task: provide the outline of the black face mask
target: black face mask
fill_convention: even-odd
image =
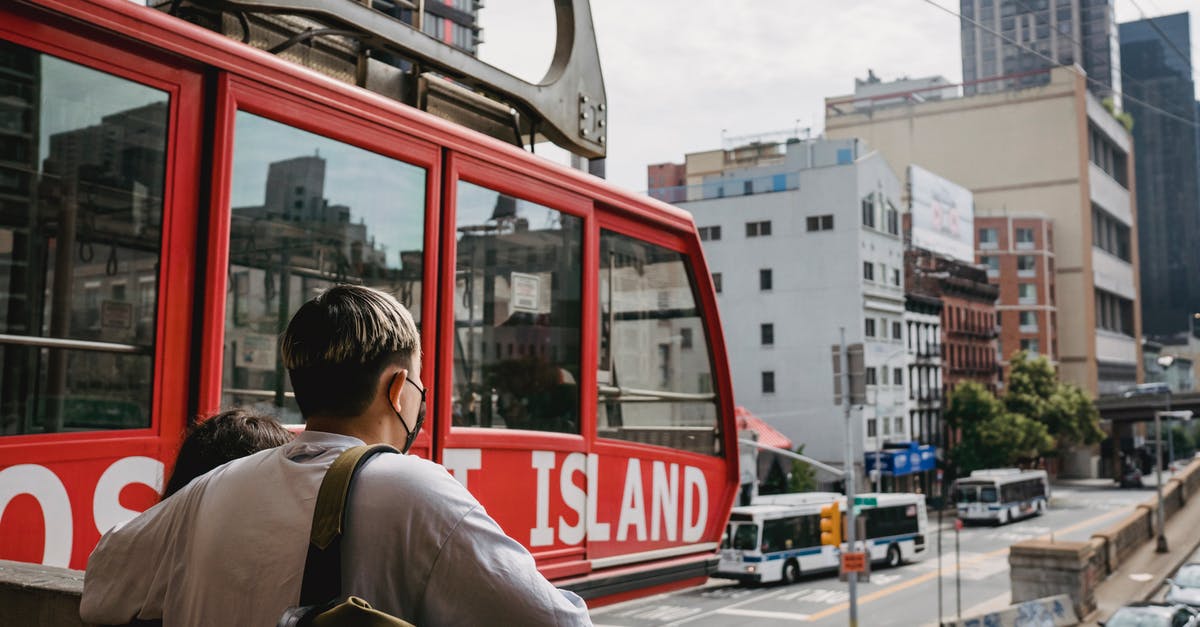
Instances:
[[[422,427],[425,417],[425,400],[426,390],[420,387],[409,378],[406,377],[406,382],[410,383],[421,393],[421,401],[415,425],[410,431],[406,423],[399,410],[392,406],[394,412],[397,416],[406,431],[406,439],[404,445],[401,450],[401,453],[407,453],[413,444]],[[395,373],[388,389],[390,390],[395,380],[399,373]]]

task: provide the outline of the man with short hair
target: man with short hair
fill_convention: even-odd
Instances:
[[[423,423],[426,388],[422,383],[419,335],[410,313],[390,295],[365,287],[335,286],[301,306],[281,338],[281,354],[307,427],[293,442],[218,467],[128,523],[104,535],[89,561],[80,612],[85,621],[106,624],[161,618],[166,625],[274,625],[285,609],[298,603],[316,494],[326,469],[343,450],[359,444],[388,443],[407,453]],[[580,597],[555,588],[537,570],[530,553],[506,535],[472,495],[441,466],[409,455],[382,454],[371,459],[361,470],[351,489],[343,547],[343,592],[367,599],[376,608],[422,626],[497,623],[517,625],[587,625],[591,622]]]

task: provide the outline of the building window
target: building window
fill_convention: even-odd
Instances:
[[[902,326],[901,322],[897,321],[892,321],[892,338],[898,340],[902,339]]]
[[[717,224],[716,226],[699,227],[699,233],[701,241],[715,241],[721,239],[721,227]]]
[[[1034,232],[1032,228],[1017,228],[1015,231],[1015,240],[1017,249],[1032,249],[1035,247]]]
[[[898,386],[903,385],[903,368],[893,368],[893,384]]]
[[[771,221],[759,221],[757,222],[750,222],[746,223],[746,237],[758,237],[771,235]]]
[[[1125,261],[1130,261],[1130,229],[1110,214],[1093,204],[1092,208],[1093,218],[1093,245]]]
[[[877,422],[875,418],[868,418],[867,421],[867,437],[876,437],[877,431]]]
[[[833,230],[833,215],[822,215],[820,216],[810,216],[806,218],[806,230],[810,232],[818,231]]]
[[[892,274],[892,285],[899,287],[901,284],[900,272],[899,269],[893,269]]]
[[[1026,278],[1035,276],[1036,272],[1036,257],[1032,255],[1021,255],[1017,257],[1017,268],[1019,277]]]
[[[1123,187],[1127,187],[1126,162],[1126,155],[1108,136],[1093,125],[1089,124],[1089,155],[1091,162],[1103,170],[1115,181]]]
[[[773,284],[772,269],[760,269],[760,291],[769,291],[773,289],[772,282]]]
[[[900,231],[899,222],[899,213],[895,206],[890,201],[886,201],[886,222],[887,232],[894,235],[898,235]]]
[[[867,261],[863,261],[863,276],[864,280],[870,281],[874,281],[875,272],[874,263]]]
[[[1020,283],[1018,286],[1018,304],[1036,304],[1037,302],[1036,285],[1032,283]]]
[[[765,394],[775,394],[775,375],[774,371],[764,371],[761,373],[762,393]]]
[[[754,193],[753,186],[753,180],[747,180],[743,182],[743,195],[751,195]]]
[[[886,367],[882,367],[880,370],[883,385],[889,385],[889,371]]]
[[[1038,328],[1037,314],[1033,311],[1021,311],[1019,314],[1019,322],[1020,332],[1036,332]]]
[[[1027,351],[1032,355],[1039,355],[1039,343],[1038,339],[1028,338],[1024,338],[1020,340],[1020,350]]]
[[[882,425],[883,435],[890,435],[890,427],[891,423],[889,417],[882,417],[879,419]]]
[[[680,328],[680,348],[684,350],[688,350],[693,348],[693,330],[689,328]]]
[[[1095,294],[1096,326],[1101,329],[1129,336],[1133,336],[1133,316],[1132,301],[1108,292],[1096,289]]]
[[[874,194],[868,194],[862,201],[862,221],[863,225],[873,228],[876,226],[876,215]]]
[[[761,344],[765,346],[770,346],[774,344],[774,329],[772,323],[765,323],[760,325],[760,334]]]
[[[986,255],[984,256],[980,256],[980,264],[986,267],[989,276],[993,277],[999,275],[1000,265],[1000,260],[998,256],[992,255]]]
[[[998,233],[996,228],[981,228],[978,231],[980,249],[994,249],[998,247]]]
[[[903,417],[898,416],[894,418],[895,427],[894,432],[899,435],[903,434],[904,430],[904,422]]]
[[[878,374],[877,372],[877,368],[873,367],[867,367],[865,370],[865,384],[870,385],[874,385],[878,383],[877,378]]]
[[[712,275],[712,279],[714,287],[716,293],[722,293],[722,273],[718,272],[714,272]]]
[[[864,332],[866,337],[872,338],[876,336],[876,322],[874,318],[866,318]]]

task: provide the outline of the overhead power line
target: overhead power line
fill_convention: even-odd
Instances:
[[[943,6],[932,0],[922,0],[922,1],[962,20],[972,24],[985,31],[998,37],[1007,42],[1031,53],[1055,65],[1060,65],[1057,60],[1035,49],[1020,43],[992,29],[973,19],[963,16],[958,12]],[[1126,100],[1137,103],[1147,110],[1178,121],[1195,128],[1200,128],[1200,124],[1196,122],[1157,107],[1143,100],[1127,95],[1100,81],[1089,76],[1084,73],[1085,80],[1098,86],[1103,89],[1111,91]]]

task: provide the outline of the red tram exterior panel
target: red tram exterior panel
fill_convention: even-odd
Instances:
[[[102,532],[156,503],[189,415],[206,415],[222,407],[224,337],[230,290],[231,185],[237,114],[252,114],[419,167],[425,175],[423,251],[418,312],[422,323],[425,381],[432,389],[426,426],[413,451],[442,464],[479,499],[506,532],[530,549],[544,573],[558,584],[578,589],[594,604],[702,581],[709,569],[737,489],[737,451],[732,388],[712,284],[691,217],[667,205],[633,194],[374,94],[338,82],[160,12],[120,0],[20,0],[0,8],[0,40],[160,90],[169,97],[161,246],[157,267],[149,426],[122,430],[0,435],[0,558],[81,568]],[[582,221],[577,428],[571,433],[453,425],[456,257],[455,206],[459,180],[542,206]],[[715,397],[717,451],[691,451],[598,436],[601,233],[616,233],[682,256],[690,276]],[[14,339],[0,333],[0,350]]]

